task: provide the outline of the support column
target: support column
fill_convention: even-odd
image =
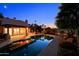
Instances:
[[[19,35],[21,35],[20,31],[20,27],[19,30]]]
[[[7,27],[7,34],[9,34],[9,27]]]
[[[26,37],[28,34],[28,29],[26,28],[25,27],[26,31]]]
[[[14,28],[12,26],[12,35],[13,37],[14,29],[13,31]]]

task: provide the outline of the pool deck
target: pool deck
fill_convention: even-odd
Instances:
[[[44,49],[43,48],[42,52],[39,52],[41,53],[37,56],[57,56],[57,54],[59,47],[60,37],[58,36],[54,36],[54,40]]]

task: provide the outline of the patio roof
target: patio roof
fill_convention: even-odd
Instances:
[[[8,26],[6,25],[13,26],[20,26],[24,27],[28,26],[28,23],[20,20],[11,19],[7,18],[2,18],[4,19],[0,18],[1,22],[0,22],[2,26]]]

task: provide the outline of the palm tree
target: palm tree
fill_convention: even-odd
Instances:
[[[30,24],[29,27],[31,31],[32,32],[36,32],[37,34],[37,32],[41,33],[43,29],[42,28],[40,25],[34,24]]]

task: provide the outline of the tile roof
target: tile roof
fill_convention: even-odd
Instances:
[[[1,23],[1,25],[8,25],[21,26],[28,26],[28,23],[20,20],[17,20],[6,18],[1,19],[0,17]]]

